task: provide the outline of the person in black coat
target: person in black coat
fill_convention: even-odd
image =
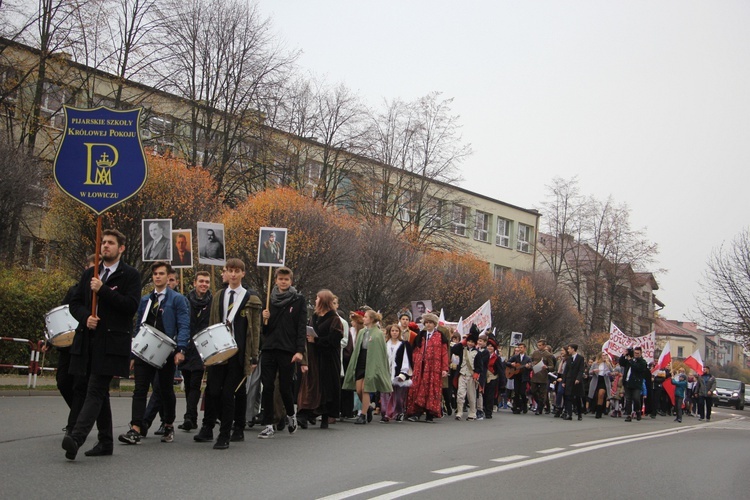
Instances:
[[[102,232],[101,253],[103,264],[94,277],[94,267],[87,269],[82,275],[77,292],[71,299],[70,312],[79,323],[71,349],[70,373],[76,376],[74,403],[70,413],[68,430],[62,444],[67,459],[74,460],[96,421],[98,431],[98,442],[93,449],[86,452],[87,456],[111,455],[113,450],[112,418],[109,397],[109,384],[114,376],[128,377],[130,368],[130,356],[133,318],[138,308],[141,292],[140,275],[136,269],[122,262],[120,258],[125,249],[126,237],[117,230],[109,229]],[[97,314],[92,314],[92,293],[97,295]]]
[[[315,353],[317,357],[318,375],[318,386],[320,393],[320,402],[314,413],[321,415],[320,429],[328,428],[329,418],[338,418],[340,405],[341,379],[340,380],[341,364],[340,348],[343,335],[343,326],[334,308],[334,295],[328,290],[324,289],[317,293],[315,307],[315,312],[312,319],[313,327],[317,337],[308,336],[307,340],[316,345]]]
[[[566,414],[563,420],[572,420],[572,406],[575,401],[578,420],[582,420],[582,408],[581,399],[583,395],[583,378],[585,366],[584,356],[577,354],[578,344],[570,344],[567,348],[567,352],[569,357],[563,373],[563,381],[565,408]]]
[[[514,383],[513,396],[513,413],[518,414],[522,412],[526,414],[528,410],[527,403],[526,390],[530,380],[531,359],[526,353],[526,346],[523,342],[517,346],[518,352],[508,360],[507,364],[512,370],[516,372],[513,376]]]

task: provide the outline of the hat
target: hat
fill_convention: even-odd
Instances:
[[[439,317],[432,313],[427,313],[422,316],[422,320],[423,324],[429,321],[433,322],[436,325],[440,324],[439,323]]]
[[[496,341],[492,338],[491,337],[488,341],[488,345],[492,345],[496,350],[498,347],[498,345]]]

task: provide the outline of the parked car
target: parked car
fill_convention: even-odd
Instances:
[[[739,410],[743,410],[745,405],[746,399],[745,383],[738,380],[720,378],[716,378],[716,390],[713,399],[713,405],[723,405],[732,406]]]

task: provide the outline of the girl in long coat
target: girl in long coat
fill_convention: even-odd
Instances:
[[[351,360],[344,379],[343,389],[356,390],[362,404],[355,424],[364,424],[372,420],[372,408],[370,408],[370,392],[392,393],[392,388],[390,371],[383,332],[378,328],[377,324],[382,318],[380,314],[369,309],[364,315],[364,328],[358,332]]]
[[[413,371],[412,386],[409,392],[407,407],[410,421],[416,421],[422,413],[426,413],[426,422],[432,422],[435,417],[442,417],[441,399],[442,381],[448,374],[448,346],[447,341],[437,329],[438,319],[434,314],[425,314],[422,319],[426,327],[415,340],[413,352]]]
[[[600,352],[590,369],[590,374],[592,378],[588,393],[588,397],[595,406],[596,413],[595,418],[600,418],[605,409],[606,403],[611,390],[610,374],[612,373],[613,368],[608,356]]]

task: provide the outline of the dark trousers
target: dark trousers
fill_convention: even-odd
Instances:
[[[483,399],[484,410],[485,416],[492,416],[494,408],[496,404],[496,396],[499,379],[494,380],[486,382],[484,390]]]
[[[536,413],[542,413],[543,409],[547,403],[548,383],[531,382],[531,388],[532,394],[536,402],[537,406]]]
[[[527,403],[526,390],[527,382],[523,382],[519,377],[518,379],[514,379],[513,402],[513,412],[517,413],[518,412],[527,410]]]
[[[246,422],[246,416],[248,400],[247,395],[246,383],[243,381],[241,387],[235,392],[234,396],[235,400],[234,405],[233,428],[238,429],[244,429]],[[235,386],[240,383],[239,380]],[[242,375],[239,379],[242,380]]]
[[[681,421],[683,416],[682,404],[684,399],[683,397],[675,396],[675,400],[676,418]]]
[[[70,356],[69,349],[65,348],[66,349],[58,349],[58,363],[56,375],[56,381],[58,390],[65,401],[69,408],[72,408],[74,395],[74,389],[75,377],[69,374]]]
[[[233,419],[235,412],[235,391],[243,378],[243,369],[239,361],[238,356],[234,356],[225,364],[209,366],[207,370],[206,402],[203,422],[203,426],[212,430],[218,417],[221,421],[219,434],[228,438],[232,429]],[[244,385],[237,390],[244,392]]]
[[[707,418],[705,419],[710,419],[712,410],[713,398],[710,396],[700,396],[698,399],[698,414],[700,419]]]
[[[158,371],[159,390],[164,414],[163,419],[165,425],[173,425],[175,418],[176,400],[173,383],[175,367],[174,358],[171,354],[162,368],[158,369],[139,359],[135,359],[134,368],[135,385],[132,400],[131,425],[142,427],[144,423],[144,417],[146,409],[146,399],[149,387]]]
[[[624,413],[626,417],[631,415],[634,410],[636,415],[640,415],[642,407],[641,388],[632,388],[624,387],[625,408]]]
[[[278,374],[279,380],[279,390],[286,412],[288,416],[294,415],[293,386],[293,376],[295,367],[291,360],[294,353],[278,350],[263,350],[261,356],[261,379],[263,387],[262,396],[263,420],[263,425],[270,425],[274,424],[274,391],[276,375]]]
[[[564,399],[565,411],[568,417],[572,417],[573,413],[572,410],[574,405],[576,408],[576,414],[580,417],[582,414],[582,404],[581,397],[576,394],[565,394]]]
[[[198,404],[200,400],[201,393],[200,391],[202,379],[204,374],[204,370],[188,371],[190,370],[183,370],[182,373],[184,384],[186,404],[186,411],[184,415],[184,420],[189,420],[196,424],[198,420]]]
[[[109,395],[109,386],[113,377],[108,375],[100,375],[92,374],[87,377],[83,376],[76,377],[74,401],[69,418],[69,431],[73,439],[81,446],[85,441],[96,422],[98,431],[98,441],[105,447],[112,448],[113,442],[112,416]]]
[[[160,390],[159,373],[157,370],[151,383],[152,388],[152,392],[144,413],[143,420],[146,425],[150,427],[155,419],[157,414],[159,415],[163,424],[164,418],[163,405]]]

